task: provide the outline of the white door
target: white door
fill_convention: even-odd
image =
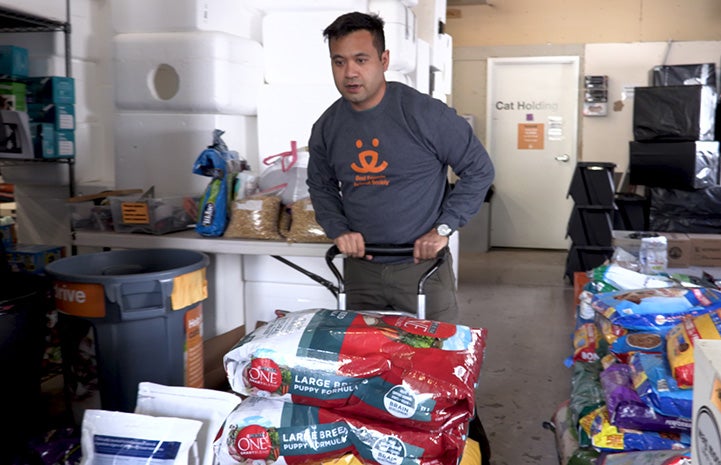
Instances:
[[[495,167],[494,194],[491,203],[491,246],[554,249],[567,249],[571,242],[566,237],[567,227],[573,204],[567,193],[576,163],[579,92],[579,58],[574,56],[552,57],[488,58],[487,99],[487,146]]]

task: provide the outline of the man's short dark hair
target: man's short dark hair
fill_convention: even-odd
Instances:
[[[341,15],[323,31],[324,37],[330,42],[331,39],[341,38],[353,32],[360,30],[368,30],[371,34],[373,38],[373,45],[381,56],[385,49],[384,22],[382,18],[376,14],[369,14],[358,12],[352,12]]]

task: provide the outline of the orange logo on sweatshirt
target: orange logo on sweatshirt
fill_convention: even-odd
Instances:
[[[385,160],[379,165],[378,152],[374,150],[361,150],[358,155],[360,165],[352,162],[351,167],[356,173],[366,174],[370,173],[375,174],[382,172],[387,168],[388,164]],[[379,146],[379,139],[375,138],[371,142],[374,148]],[[356,146],[358,149],[362,149],[363,143],[360,139],[356,141]]]

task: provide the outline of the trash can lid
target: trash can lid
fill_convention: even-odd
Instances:
[[[74,282],[86,282],[103,283],[111,281],[133,281],[155,279],[168,279],[203,268],[208,267],[209,259],[207,255],[201,252],[182,249],[131,249],[78,255],[59,259],[47,265],[44,271],[54,278]]]

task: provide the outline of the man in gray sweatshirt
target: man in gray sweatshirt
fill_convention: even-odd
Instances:
[[[449,236],[478,212],[493,181],[494,171],[489,155],[466,121],[442,102],[401,83],[385,81],[384,72],[388,69],[390,51],[386,50],[382,19],[375,15],[350,13],[338,17],[323,33],[328,41],[335,84],[341,95],[314,124],[309,143],[310,157],[307,182],[317,221],[346,257],[344,269],[348,309],[374,309],[415,310],[418,278],[432,266],[439,251],[448,245]],[[450,259],[426,283],[427,319],[456,323],[458,318],[452,263]],[[372,257],[365,253],[365,244],[413,244],[413,257]],[[448,182],[448,167],[459,177],[452,189]]]

